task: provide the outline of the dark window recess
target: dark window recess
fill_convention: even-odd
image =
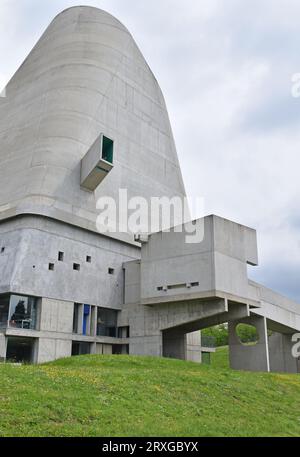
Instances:
[[[118,338],[129,338],[130,336],[130,331],[128,326],[126,327],[118,327]]]
[[[129,345],[113,345],[112,348],[112,354],[115,355],[129,354]]]
[[[7,361],[14,363],[32,363],[33,359],[34,350],[34,346],[35,340],[28,338],[25,339],[16,337],[16,338],[9,337],[7,344],[7,353],[6,355]]]
[[[87,263],[91,263],[92,259],[91,256],[86,256],[86,261]]]
[[[54,271],[54,264],[53,263],[49,263],[49,266],[48,267],[50,271]]]
[[[1,247],[1,253],[4,253],[5,249],[5,247]]]
[[[77,334],[78,333],[79,323],[79,316],[80,304],[76,303],[74,303],[73,320],[73,333]]]
[[[58,254],[58,261],[62,261],[60,262],[64,261],[64,252],[59,251]]]
[[[113,162],[113,156],[114,142],[110,139],[104,136],[103,135],[102,144],[102,159],[112,164]]]
[[[91,347],[90,343],[82,342],[73,342],[72,345],[72,356],[74,356],[90,354],[90,351]]]
[[[108,270],[108,274],[113,275],[115,271],[113,268],[109,268]]]
[[[73,270],[78,271],[80,271],[80,264],[74,263],[73,266]]]
[[[114,310],[103,308],[98,308],[97,313],[97,336],[101,336],[116,337],[117,335],[117,314],[118,312]]]

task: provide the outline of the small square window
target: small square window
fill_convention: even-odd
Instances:
[[[53,263],[49,263],[49,266],[48,267],[50,271],[54,271],[54,264]]]
[[[4,253],[5,249],[5,247],[1,247],[1,253]]]
[[[109,268],[108,270],[108,274],[113,275],[115,271],[114,268]]]
[[[58,261],[62,261],[60,262],[64,261],[64,252],[60,251],[58,253]]]
[[[87,263],[91,263],[92,259],[91,256],[86,256],[86,261]]]
[[[78,271],[80,271],[80,264],[74,263],[73,266],[73,270]]]

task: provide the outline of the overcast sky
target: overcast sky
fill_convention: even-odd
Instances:
[[[260,266],[249,270],[251,277],[293,298],[300,300],[300,98],[291,97],[291,76],[300,72],[300,0],[89,0],[88,4],[104,9],[116,16],[131,32],[162,87],[167,103],[188,195],[205,197],[205,212],[217,214],[257,229],[258,235]],[[55,15],[65,8],[79,4],[69,0],[0,0],[0,90],[6,84]]]

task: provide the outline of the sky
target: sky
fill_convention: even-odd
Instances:
[[[259,267],[249,267],[250,277],[300,302],[300,98],[293,97],[291,93],[293,75],[300,72],[300,0],[140,0],[89,0],[88,5],[101,8],[116,16],[130,31],[158,80],[165,96],[188,196],[204,196],[206,214],[215,214],[258,229]],[[67,7],[84,4],[65,0],[0,0],[0,91],[7,83],[55,15]]]

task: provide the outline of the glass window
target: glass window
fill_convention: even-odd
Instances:
[[[98,308],[97,323],[97,335],[99,336],[103,336],[116,337],[117,333],[117,313],[119,313],[115,310],[108,309],[104,308]]]
[[[112,140],[104,136],[103,135],[102,146],[102,159],[112,164],[113,162],[113,146],[114,144]]]
[[[90,315],[91,309],[90,305],[84,304],[83,320],[82,333],[83,335],[87,335],[88,333],[88,326]]]
[[[8,337],[7,347],[6,360],[13,363],[32,363],[34,355],[34,349],[35,339],[29,338],[24,339],[19,337],[16,338],[12,337]]]
[[[11,295],[10,299],[9,322],[9,326],[12,327],[27,329],[36,329],[37,311],[37,299],[33,297],[21,296],[15,295]]]
[[[8,323],[9,305],[10,296],[8,295],[4,295],[0,296],[0,328],[7,327]]]

